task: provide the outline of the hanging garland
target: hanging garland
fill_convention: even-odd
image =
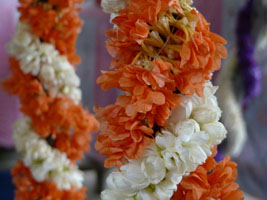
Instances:
[[[209,31],[209,24],[197,10],[191,7],[192,1],[188,0],[158,0],[154,1],[146,0],[102,0],[102,6],[105,12],[111,13],[111,18],[114,28],[105,32],[110,39],[106,42],[107,50],[114,58],[110,65],[111,71],[103,71],[97,82],[105,90],[116,87],[125,93],[118,97],[116,103],[102,108],[96,106],[96,116],[101,125],[101,131],[95,146],[100,153],[106,156],[105,167],[110,168],[115,166],[119,167],[119,171],[111,173],[107,179],[108,188],[101,193],[101,199],[106,200],[148,200],[157,199],[162,200],[174,198],[174,191],[185,193],[183,187],[179,185],[185,182],[184,178],[195,171],[201,165],[209,161],[213,147],[221,143],[226,136],[225,126],[218,121],[222,115],[215,96],[216,88],[210,81],[213,72],[220,68],[222,58],[226,58],[227,54],[225,46],[226,41],[218,35]],[[237,183],[227,189],[223,185],[217,187],[216,198],[213,192],[207,195],[194,197],[193,199],[217,198],[219,193],[224,190],[224,196],[235,194],[236,199],[243,199],[243,193],[238,190]],[[204,174],[209,175],[209,169],[216,171],[221,166],[219,162],[206,170]],[[235,181],[236,176],[229,180],[231,184]],[[231,174],[223,167],[224,174]],[[231,163],[232,169],[235,170],[235,165]],[[190,192],[197,191],[193,188]]]
[[[82,22],[79,17],[77,5],[84,0],[20,0],[20,5],[18,9],[20,13],[20,19],[15,36],[8,45],[7,49],[10,56],[10,68],[13,74],[3,84],[5,90],[14,95],[18,95],[21,105],[20,110],[25,116],[14,123],[14,138],[16,150],[22,154],[22,159],[12,171],[13,181],[16,186],[16,199],[23,199],[27,200],[38,199],[86,199],[86,189],[82,187],[83,175],[77,166],[75,160],[82,158],[84,152],[88,151],[91,138],[89,133],[98,129],[98,124],[94,117],[86,110],[81,107],[81,100],[80,79],[76,74],[73,65],[79,63],[80,59],[75,50],[76,39],[81,29]]]

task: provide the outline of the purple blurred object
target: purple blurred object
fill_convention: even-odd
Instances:
[[[216,162],[222,161],[224,159],[224,155],[221,153],[222,152],[218,150],[218,151],[215,157],[213,158],[217,161]]]
[[[10,74],[8,60],[8,56],[5,49],[6,44],[11,38],[15,31],[16,19],[16,11],[17,1],[11,0],[1,0],[0,24],[0,58],[1,62],[0,71],[0,81],[7,79]],[[10,148],[14,145],[11,137],[12,135],[12,125],[15,120],[19,117],[19,106],[18,99],[14,96],[9,96],[3,89],[1,84],[0,87],[0,127],[1,125],[0,134],[0,147]]]
[[[237,68],[241,71],[245,92],[243,102],[243,107],[246,108],[251,99],[259,95],[262,89],[262,72],[260,67],[257,63],[254,57],[254,51],[255,51],[253,43],[251,34],[252,26],[252,17],[253,0],[248,0],[244,7],[240,10],[238,17],[237,27],[236,31],[238,51],[238,64],[239,68]]]

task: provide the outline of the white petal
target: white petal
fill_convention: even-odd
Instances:
[[[203,125],[202,127],[203,131],[207,132],[209,135],[209,144],[213,145],[217,145],[217,144],[221,143],[221,142],[226,136],[227,132],[223,124],[219,122],[214,122],[212,123],[208,123]]]

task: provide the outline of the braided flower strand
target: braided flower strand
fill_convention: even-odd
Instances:
[[[226,58],[225,40],[219,36],[209,31],[209,24],[197,10],[191,7],[192,1],[184,0],[158,0],[154,1],[146,0],[103,0],[104,11],[112,12],[111,16],[114,28],[106,32],[110,39],[106,42],[108,51],[114,58],[111,64],[111,71],[104,71],[97,81],[104,90],[116,87],[125,93],[117,98],[116,104],[103,107],[96,107],[96,116],[101,122],[101,132],[95,145],[102,155],[106,155],[105,167],[119,166],[119,171],[112,172],[107,179],[108,188],[101,193],[101,200],[150,200],[191,199],[195,200],[216,198],[225,199],[243,199],[243,193],[238,190],[238,185],[234,182],[237,176],[236,165],[227,158],[226,162],[215,164],[209,156],[214,156],[213,150],[226,136],[227,132],[223,124],[219,122],[222,113],[218,105],[215,93],[217,89],[210,81],[213,72],[220,68],[222,58]],[[191,175],[198,174],[201,164],[205,167],[199,180],[189,182]],[[213,181],[221,183],[218,187]],[[207,181],[204,176],[208,176]]]
[[[153,140],[158,129],[166,125],[172,109],[180,105],[182,99],[179,94],[186,95],[196,94],[202,97],[206,80],[210,80],[212,72],[220,68],[221,58],[226,58],[227,53],[224,45],[226,41],[218,35],[209,31],[209,25],[201,14],[191,7],[186,1],[168,0],[147,1],[139,0],[129,0],[125,9],[115,10],[118,16],[113,19],[114,28],[106,32],[110,38],[106,43],[108,51],[114,58],[111,64],[112,71],[106,71],[97,79],[97,83],[105,90],[116,87],[125,92],[116,101],[115,105],[110,105],[104,108],[96,108],[96,116],[102,122],[101,131],[96,144],[96,149],[108,157],[105,163],[105,167],[122,166],[124,159],[139,159],[144,151],[145,146],[150,145]],[[113,1],[102,1],[102,5],[108,4]]]
[[[75,46],[77,35],[80,31],[82,22],[78,14],[77,2],[82,4],[82,0],[20,0],[19,10],[21,14],[16,34],[7,47],[10,58],[10,68],[13,73],[10,78],[3,83],[4,88],[11,94],[18,95],[21,105],[20,110],[25,116],[14,123],[14,138],[16,150],[22,154],[22,159],[12,171],[13,180],[17,188],[16,193],[16,199],[30,200],[35,199],[86,199],[86,189],[82,187],[83,175],[76,165],[75,160],[82,158],[84,152],[88,151],[91,138],[90,132],[98,130],[98,122],[88,111],[82,108],[81,101],[80,79],[76,74],[73,65],[79,63],[79,58],[75,53]]]

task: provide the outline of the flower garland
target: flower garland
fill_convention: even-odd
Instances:
[[[25,116],[14,123],[14,140],[17,151],[21,153],[23,162],[19,161],[16,167],[12,170],[13,180],[17,188],[16,193],[17,199],[85,199],[86,188],[82,187],[83,175],[77,167],[75,160],[82,158],[84,152],[88,151],[91,138],[89,132],[98,130],[98,124],[93,115],[81,107],[81,99],[80,80],[76,74],[72,65],[79,63],[79,58],[75,53],[75,46],[77,35],[80,31],[82,23],[77,12],[77,3],[82,3],[82,0],[20,0],[19,10],[21,15],[16,34],[7,47],[10,58],[10,68],[13,73],[9,79],[3,82],[4,88],[11,94],[18,95],[21,105],[20,110]]]
[[[219,120],[221,116],[221,111],[214,95],[217,89],[210,81],[213,72],[220,68],[222,58],[226,58],[225,40],[216,34],[209,31],[209,25],[201,14],[195,9],[191,7],[192,1],[184,0],[159,0],[153,1],[145,0],[102,0],[103,11],[110,12],[114,28],[107,31],[107,36],[111,38],[106,43],[108,51],[114,58],[111,64],[112,71],[104,71],[102,76],[97,79],[97,83],[105,90],[116,87],[125,93],[118,97],[116,103],[102,108],[96,106],[96,116],[101,125],[101,131],[95,146],[100,153],[107,156],[105,167],[111,167],[118,166],[120,170],[110,174],[107,180],[108,188],[101,193],[101,200],[167,200],[176,197],[173,196],[175,191],[184,193],[181,185],[185,177],[192,173],[212,155],[212,148],[221,142],[226,136],[226,130]],[[243,199],[243,193],[239,192],[236,199]],[[223,184],[217,191],[225,190]],[[213,170],[220,169],[215,164]],[[233,183],[236,177],[229,182]]]
[[[66,96],[73,100],[77,103],[79,103],[81,99],[81,92],[79,88],[80,84],[80,81],[73,68],[68,61],[65,56],[61,56],[54,46],[48,43],[41,42],[39,38],[33,34],[31,32],[29,25],[25,24],[18,24],[17,30],[16,34],[13,39],[8,45],[8,51],[9,55],[14,57],[19,61],[21,69],[25,74],[31,74],[39,78],[50,96],[55,97]]]
[[[59,189],[70,189],[72,185],[77,188],[81,188],[83,179],[82,174],[75,165],[71,164],[71,160],[67,159],[66,154],[62,153],[58,150],[51,147],[46,141],[33,131],[31,124],[30,118],[24,117],[24,118],[17,120],[14,125],[14,136],[15,144],[17,151],[23,155],[23,162],[26,166],[30,168],[32,174],[35,180],[41,182],[45,180],[56,183]]]
[[[120,168],[121,172],[114,172],[108,177],[107,182],[109,189],[102,192],[102,199],[116,199],[115,196],[124,196],[128,198],[139,199],[149,199],[145,197],[150,195],[150,199],[170,199],[175,191],[183,176],[195,170],[197,166],[203,164],[207,158],[211,153],[211,148],[215,145],[219,144],[226,137],[226,131],[223,125],[218,121],[221,115],[221,111],[218,106],[216,98],[214,95],[216,88],[209,82],[205,88],[204,95],[202,98],[195,95],[188,97],[184,96],[181,105],[174,109],[171,114],[166,127],[156,133],[155,143],[145,148],[145,152],[141,158],[135,160],[131,160]]]
[[[179,94],[187,95],[191,95],[195,93],[202,97],[204,86],[206,81],[211,79],[211,73],[220,68],[221,58],[226,58],[225,40],[219,36],[209,31],[209,25],[201,14],[187,4],[187,1],[165,0],[158,0],[155,2],[136,0],[138,1],[128,1],[128,7],[119,11],[119,15],[112,20],[116,26],[112,29],[107,31],[107,36],[112,37],[107,42],[107,48],[110,54],[115,57],[111,64],[111,68],[116,69],[113,71],[105,72],[98,78],[97,83],[101,85],[104,90],[117,87],[126,93],[119,97],[115,105],[110,105],[104,108],[96,108],[96,114],[98,119],[104,124],[101,128],[101,132],[96,144],[96,149],[108,157],[105,163],[106,167],[121,166],[124,159],[135,159],[140,157],[144,151],[144,147],[151,143],[158,127],[164,127],[170,115],[172,109],[180,105],[182,99]]]

